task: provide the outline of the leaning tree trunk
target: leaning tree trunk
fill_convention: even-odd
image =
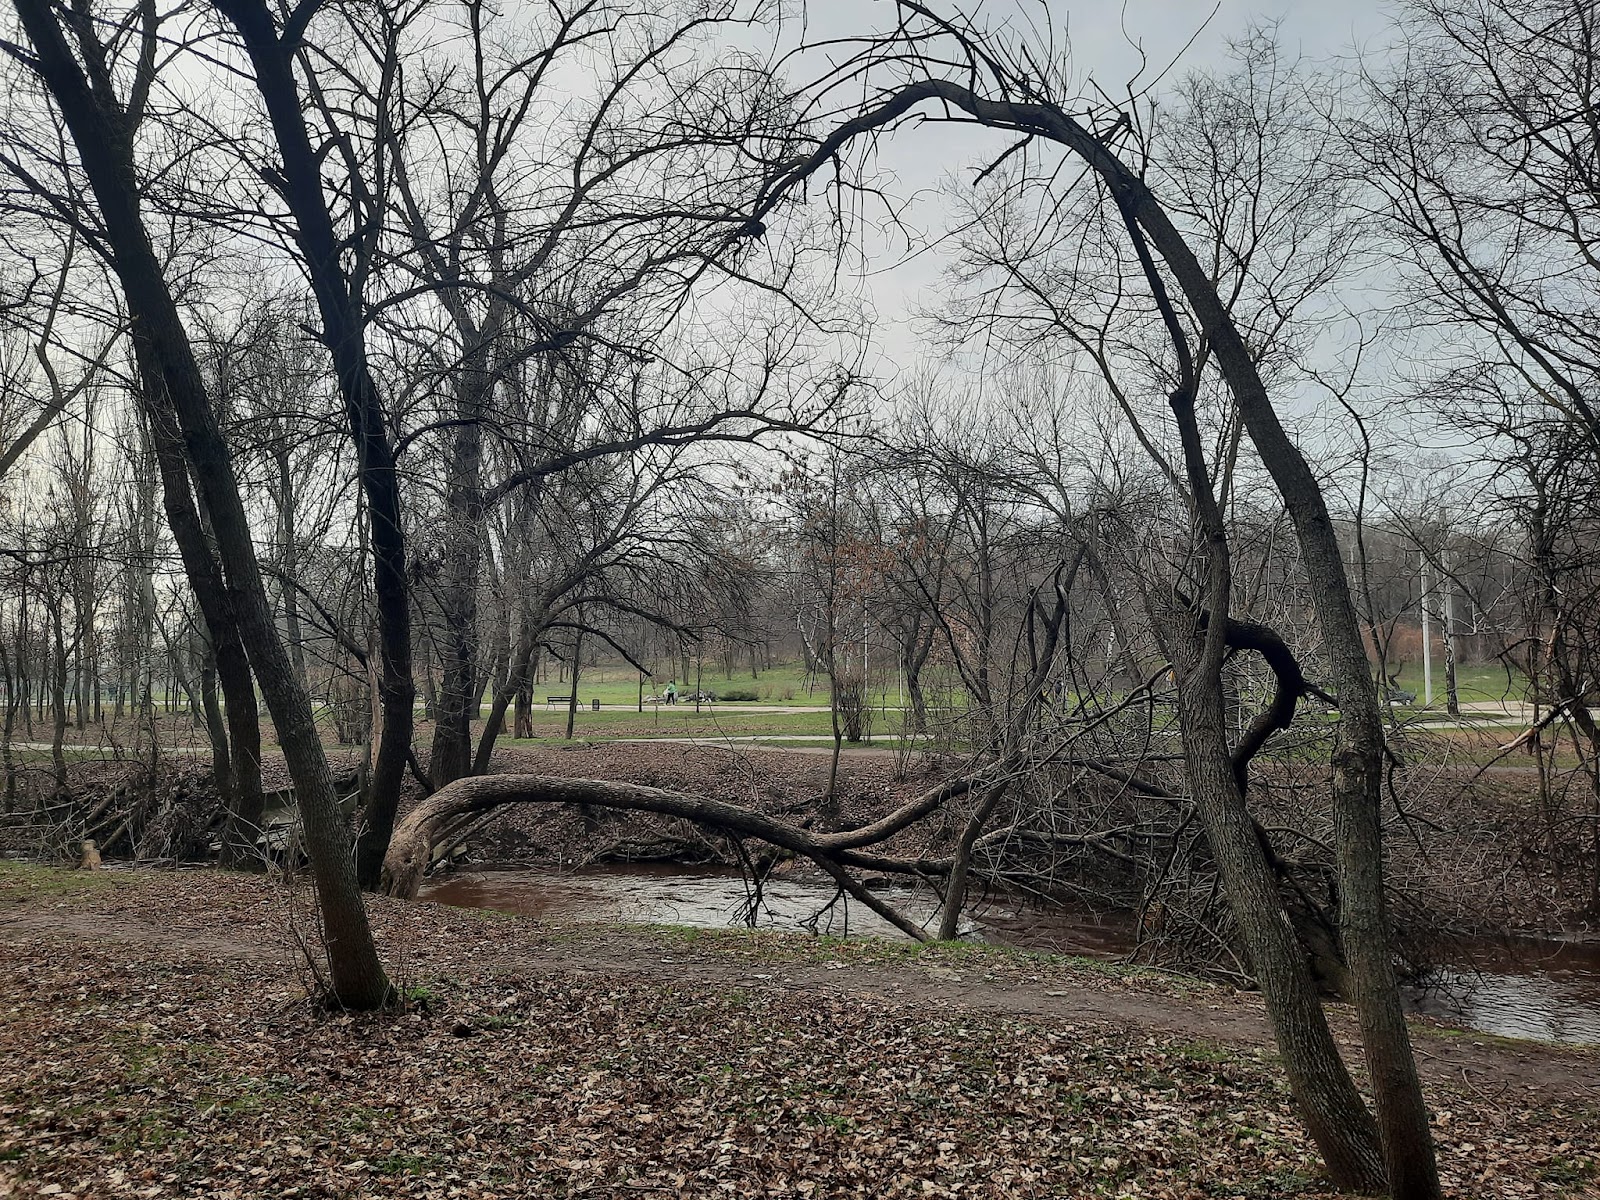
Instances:
[[[1397,1200],[1436,1200],[1441,1195],[1429,1119],[1405,1022],[1393,961],[1384,892],[1380,820],[1383,733],[1376,693],[1336,535],[1317,477],[1283,426],[1251,354],[1211,278],[1142,178],[1117,157],[1110,146],[1056,103],[992,99],[957,81],[929,77],[899,87],[871,109],[845,120],[770,188],[752,216],[762,218],[814,173],[834,163],[847,142],[895,122],[928,100],[960,109],[979,123],[1041,137],[1065,146],[1100,178],[1128,221],[1141,228],[1180,287],[1212,350],[1237,404],[1244,427],[1275,484],[1294,523],[1339,696],[1342,741],[1331,763],[1343,934],[1378,1115],[1389,1186]],[[934,17],[934,29],[963,35]],[[1005,85],[1005,71],[991,64]]]
[[[1281,496],[1295,526],[1337,693],[1341,718],[1338,744],[1331,763],[1342,934],[1375,1102],[1389,1190],[1396,1200],[1436,1200],[1441,1195],[1429,1117],[1403,1012],[1386,903],[1380,818],[1384,737],[1376,690],[1334,525],[1314,472],[1283,427],[1251,355],[1201,266],[1142,183],[1124,184],[1138,201],[1137,217],[1168,263],[1200,320],[1238,404],[1244,425]]]
[[[1244,627],[1227,616],[1232,589],[1231,551],[1225,522],[1215,493],[1195,413],[1196,374],[1186,336],[1139,232],[1129,221],[1129,230],[1178,353],[1183,379],[1169,399],[1180,438],[1195,529],[1201,535],[1194,572],[1203,586],[1204,604],[1163,605],[1147,597],[1153,627],[1162,631],[1178,682],[1179,725],[1191,795],[1213,855],[1229,909],[1260,984],[1293,1095],[1335,1183],[1344,1190],[1377,1191],[1384,1187],[1384,1165],[1377,1128],[1338,1052],[1306,958],[1281,899],[1268,844],[1244,801],[1250,763],[1272,732],[1288,726],[1305,683],[1297,663],[1282,661],[1283,644],[1250,646],[1266,655],[1278,682],[1274,700],[1235,748],[1229,748],[1225,670],[1228,648],[1246,648],[1236,637]]]
[[[494,694],[490,713],[482,729],[472,766],[472,774],[482,775],[487,772],[495,745],[503,729],[506,710],[515,701],[516,705],[514,737],[531,737],[531,679],[537,657],[537,636],[541,627],[528,614],[524,614],[524,628],[513,651],[507,676],[498,685]]]
[[[1331,762],[1342,934],[1375,1102],[1388,1186],[1395,1200],[1437,1200],[1441,1196],[1429,1117],[1407,1029],[1393,960],[1384,884],[1380,814],[1384,739],[1377,694],[1336,533],[1317,477],[1282,424],[1249,349],[1206,272],[1147,186],[1103,145],[1069,118],[1052,116],[1053,134],[1083,156],[1148,236],[1177,281],[1207,337],[1239,409],[1243,425],[1280,494],[1295,527],[1338,696],[1341,717],[1339,741]]]
[[[252,867],[261,861],[256,844],[265,809],[260,777],[260,722],[255,687],[236,615],[244,597],[228,584],[213,551],[192,489],[183,440],[175,415],[155,405],[147,405],[146,419],[160,477],[164,510],[200,613],[222,691],[225,727],[207,723],[212,743],[214,774],[229,811],[222,852],[225,865]],[[160,364],[148,356],[137,360],[146,387],[159,387]]]
[[[1195,674],[1180,687],[1180,714],[1185,761],[1192,797],[1204,828],[1231,914],[1260,985],[1274,1033],[1295,1100],[1334,1180],[1344,1189],[1379,1191],[1384,1177],[1376,1127],[1339,1054],[1301,946],[1282,903],[1277,882],[1263,853],[1255,823],[1250,819],[1230,761],[1220,680]]]
[[[219,557],[231,585],[240,592],[239,627],[251,653],[295,787],[321,911],[334,999],[347,1007],[369,1009],[387,1005],[393,991],[379,961],[352,865],[349,835],[342,818],[307,693],[295,677],[272,616],[233,465],[184,325],[142,220],[133,148],[133,129],[114,100],[111,80],[101,74],[92,91],[46,0],[12,0],[36,52],[34,66],[58,104],[99,207],[102,227],[127,304],[145,385],[139,397],[153,420],[168,421],[182,430],[187,457],[216,537]]]
[[[984,826],[1006,791],[1005,785],[998,785],[987,790],[980,800],[979,805],[965,825],[955,851],[953,863],[946,887],[940,927],[937,936],[940,941],[956,940],[960,935],[960,916],[965,903],[974,848]]]
[[[924,931],[861,884],[848,871],[853,866],[920,876],[949,873],[951,862],[896,859],[872,853],[868,849],[938,810],[943,804],[970,791],[977,781],[969,776],[946,782],[900,806],[888,815],[858,829],[822,835],[734,804],[657,788],[602,780],[536,775],[510,774],[467,777],[448,785],[412,808],[397,826],[384,867],[382,890],[395,897],[414,898],[431,863],[434,848],[467,821],[506,803],[532,803],[606,807],[649,812],[685,819],[720,833],[754,838],[811,859],[833,877],[842,890],[916,941],[929,940]]]

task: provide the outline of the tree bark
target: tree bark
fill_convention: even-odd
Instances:
[[[1245,428],[1279,491],[1296,530],[1337,691],[1341,717],[1340,740],[1331,762],[1342,933],[1377,1111],[1388,1185],[1395,1200],[1436,1200],[1441,1195],[1429,1117],[1415,1063],[1393,962],[1384,884],[1380,814],[1384,739],[1377,695],[1333,522],[1314,472],[1281,423],[1254,360],[1201,265],[1142,182],[1094,142],[1108,184],[1127,195],[1135,215],[1166,262],[1197,315],[1238,404]]]
[[[241,867],[259,863],[256,842],[265,810],[259,769],[260,721],[253,677],[236,616],[245,598],[229,582],[214,555],[191,486],[182,433],[173,411],[142,389],[161,389],[159,364],[141,341],[134,349],[142,383],[141,395],[161,483],[164,511],[201,616],[223,694],[225,727],[207,722],[212,744],[214,773],[229,810],[222,851],[224,864]]]
[[[1091,132],[1057,105],[989,99],[956,82],[927,78],[897,89],[873,109],[839,125],[768,194],[754,215],[763,217],[791,188],[831,161],[846,142],[891,123],[925,100],[947,102],[985,125],[1030,133],[1064,145],[1094,171],[1122,209],[1142,229],[1174,277],[1199,322],[1239,408],[1244,427],[1281,495],[1295,527],[1339,696],[1342,738],[1331,762],[1343,937],[1377,1110],[1388,1184],[1396,1200],[1436,1200],[1441,1195],[1429,1120],[1405,1022],[1392,956],[1384,891],[1380,812],[1383,734],[1378,701],[1334,527],[1315,474],[1283,426],[1249,350],[1207,272],[1143,180]]]
[[[61,601],[50,606],[53,653],[50,676],[53,720],[51,751],[54,783],[58,792],[66,788],[66,765],[64,751],[64,738],[68,723],[67,709],[68,659],[64,636]]]
[[[960,936],[960,916],[965,903],[971,861],[976,841],[1005,791],[1002,785],[987,790],[980,800],[978,807],[964,827],[956,849],[946,889],[940,927],[937,936],[940,941],[954,940]]]
[[[319,155],[310,142],[292,69],[300,32],[290,29],[280,38],[270,10],[263,0],[212,0],[239,33],[256,72],[256,84],[271,124],[282,163],[282,196],[292,214],[343,400],[369,516],[381,670],[382,731],[366,795],[365,828],[358,847],[358,875],[366,886],[375,886],[393,827],[413,736],[415,688],[412,676],[411,611],[398,473],[382,401],[367,361],[361,302],[341,264],[341,246],[323,193]]]
[[[18,707],[18,680],[11,670],[10,657],[4,644],[0,642],[0,680],[3,684],[5,693],[3,715],[3,720],[0,724],[0,769],[4,776],[3,794],[0,794],[0,812],[8,816],[14,811],[16,792],[16,762],[13,747],[13,738]],[[20,660],[22,649],[18,646],[18,656]]]
[[[972,789],[976,780],[967,776],[941,785],[906,803],[888,815],[856,830],[819,835],[736,805],[658,788],[601,780],[524,774],[463,777],[412,808],[396,829],[384,867],[383,890],[391,896],[414,898],[429,865],[436,838],[461,817],[486,812],[507,803],[583,804],[670,815],[740,836],[751,836],[835,868],[868,858],[858,851],[883,841]],[[948,869],[948,864],[918,864],[917,869]],[[881,867],[884,861],[872,856],[872,865]]]
[[[275,454],[278,473],[278,529],[282,578],[280,586],[280,599],[284,614],[285,631],[292,667],[303,688],[308,686],[303,640],[296,586],[299,568],[297,542],[296,497],[289,452],[286,447],[279,447]]]
[[[296,680],[272,616],[234,469],[190,342],[142,220],[131,129],[104,72],[90,82],[75,61],[47,0],[12,0],[36,52],[36,68],[58,104],[99,207],[104,233],[129,308],[139,360],[151,369],[141,396],[153,419],[171,420],[181,429],[192,474],[215,533],[223,567],[242,600],[238,616],[292,776],[320,904],[334,1000],[350,1008],[369,1009],[387,1004],[393,992],[378,958],[352,866],[350,844],[306,692]],[[93,28],[79,28],[78,35],[92,42]]]
[[[497,688],[492,701],[490,713],[482,730],[472,766],[472,773],[479,775],[487,772],[495,744],[504,726],[506,708],[515,700],[514,737],[531,737],[531,677],[537,652],[538,625],[526,614],[523,631],[513,652],[509,671],[503,685]]]

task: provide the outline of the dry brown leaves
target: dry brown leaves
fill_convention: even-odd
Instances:
[[[262,882],[194,871],[70,897],[49,894],[0,908],[0,1196],[769,1197],[1316,1197],[1318,1166],[1271,1061],[1258,1054],[1107,1025],[1019,1021],[941,1004],[795,994],[760,983],[686,975],[663,986],[612,972],[503,973],[502,946],[540,935],[528,922],[448,918],[421,908],[385,907],[384,925],[410,924],[407,947],[389,939],[392,963],[407,948],[413,1007],[400,1016],[325,1015],[308,1005],[283,950],[283,896]],[[1451,1193],[1460,1197],[1581,1195],[1595,1169],[1594,1112],[1520,1100],[1494,1107],[1465,1092],[1436,1095]],[[59,913],[60,932],[48,932],[39,914]],[[138,939],[152,920],[168,935]]]

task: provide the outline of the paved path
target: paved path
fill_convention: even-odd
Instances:
[[[108,757],[112,757],[120,753],[122,757],[132,760],[149,751],[147,746],[137,750],[127,747],[120,748],[98,743],[67,742],[63,744],[63,752],[69,754],[85,751],[97,751]],[[164,755],[211,755],[210,744],[192,744],[180,746],[160,746],[160,753]],[[48,752],[53,750],[53,743],[11,742],[13,750],[34,750]]]

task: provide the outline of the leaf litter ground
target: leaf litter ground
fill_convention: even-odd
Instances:
[[[264,880],[209,872],[119,872],[90,876],[7,866],[0,888],[0,1196],[637,1197],[1314,1197],[1328,1194],[1271,1055],[1244,1031],[1260,1020],[1255,1000],[1199,985],[1029,955],[829,943],[771,935],[688,936],[679,931],[563,926],[428,905],[374,904],[386,957],[410,998],[405,1013],[383,1016],[329,1015],[310,1006],[292,928],[306,929],[305,896]],[[1596,1196],[1599,1059],[1581,1052],[1543,1050],[1425,1036],[1422,1041],[1448,1189],[1455,1197]]]

